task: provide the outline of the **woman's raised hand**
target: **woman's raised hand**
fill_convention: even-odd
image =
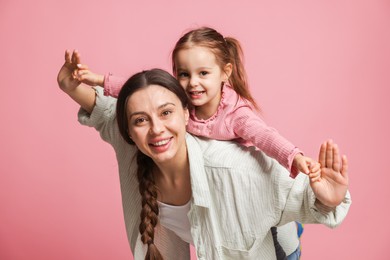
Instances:
[[[88,112],[91,113],[95,105],[96,96],[95,95],[95,91],[90,87],[85,86],[83,87],[79,85],[82,83],[77,76],[79,68],[78,64],[80,64],[80,54],[75,49],[71,54],[67,49],[65,52],[65,62],[58,73],[57,80],[59,87],[66,93],[84,109]]]
[[[338,145],[333,143],[334,142],[330,140],[325,142],[321,146],[319,154],[319,162],[321,166],[321,174],[320,178],[316,181],[310,183],[312,189],[315,194],[317,199],[323,204],[329,207],[333,207],[337,206],[344,200],[348,187],[349,182],[348,177],[348,164],[347,159],[345,155],[341,157],[340,156]]]
[[[74,50],[71,55],[69,50],[65,50],[65,62],[61,68],[59,72],[57,77],[57,81],[60,87],[64,92],[68,94],[74,90],[79,86],[81,82],[74,76],[74,71],[77,70],[77,66],[80,62],[80,56],[76,49]]]

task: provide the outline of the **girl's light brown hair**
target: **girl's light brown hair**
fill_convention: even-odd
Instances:
[[[196,46],[204,47],[210,49],[212,53],[216,56],[216,60],[222,71],[227,63],[232,63],[232,73],[229,79],[229,83],[238,94],[245,99],[251,102],[253,106],[257,109],[259,108],[250,92],[247,80],[247,76],[243,64],[243,52],[239,41],[231,37],[224,37],[214,29],[207,27],[203,27],[189,31],[178,40],[172,53],[172,64],[173,74],[177,77],[177,67],[176,60],[178,52]]]

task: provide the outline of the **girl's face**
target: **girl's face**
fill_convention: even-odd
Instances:
[[[186,91],[191,103],[196,107],[196,115],[204,120],[212,116],[217,110],[221,97],[221,88],[223,81],[227,81],[228,77],[231,72],[231,63],[227,64],[222,70],[219,64],[217,63],[215,54],[207,48],[198,46],[193,46],[193,47],[179,51],[176,58],[177,71],[176,72],[177,77],[181,85]]]
[[[186,127],[189,115],[188,110],[183,108],[181,102],[175,94],[167,89],[158,85],[152,85],[137,91],[129,97],[127,104],[128,130],[129,135],[140,150],[146,155],[152,158],[157,165],[168,164],[175,161],[187,158],[187,153],[185,141]]]

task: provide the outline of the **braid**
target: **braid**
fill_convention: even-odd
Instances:
[[[138,169],[137,170],[137,175],[139,183],[139,190],[142,197],[141,224],[140,222],[139,230],[141,234],[141,239],[143,243],[148,245],[147,254],[146,252],[145,260],[162,260],[163,258],[161,254],[157,248],[154,244],[154,229],[157,224],[158,220],[159,208],[157,202],[157,191],[152,173],[152,168],[154,164],[151,158],[138,151],[137,158]]]

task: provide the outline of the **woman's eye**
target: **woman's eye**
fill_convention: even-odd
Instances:
[[[167,116],[171,114],[173,112],[169,110],[166,111],[165,110],[162,114],[163,116]]]
[[[134,120],[134,123],[137,125],[144,123],[146,120],[145,118],[138,118]]]

